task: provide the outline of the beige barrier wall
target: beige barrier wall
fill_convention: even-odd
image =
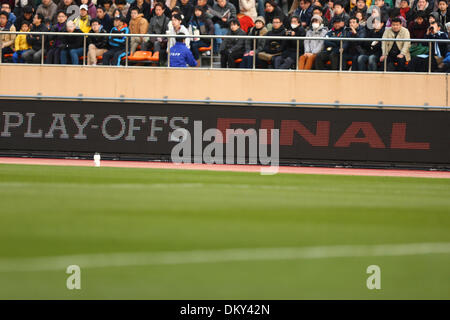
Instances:
[[[294,99],[299,102],[332,103],[377,104],[381,101],[386,104],[448,106],[448,83],[446,74],[417,74],[330,72],[296,72],[261,70],[254,71],[193,69],[175,69],[136,67],[130,68],[52,66],[24,65],[5,65],[0,65],[0,95],[51,95],[74,96],[109,97],[160,98],[166,96],[171,99],[204,99],[208,97],[212,100],[246,100],[250,98],[255,101],[290,101]]]

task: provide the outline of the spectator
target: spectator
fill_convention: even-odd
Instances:
[[[79,59],[83,54],[83,36],[72,36],[66,35],[62,37],[62,42],[60,56],[60,64],[67,64],[67,57],[69,54],[71,61],[71,65],[79,65]],[[74,21],[66,21],[66,33],[83,33],[76,25]]]
[[[365,18],[366,14],[367,16],[367,9],[366,0],[356,0],[355,6],[352,8],[349,15],[351,16],[355,16],[357,12],[361,12]]]
[[[313,7],[311,4],[311,0],[300,0],[299,3],[299,8],[295,9],[294,16],[298,16],[300,20],[301,24],[303,28],[309,27],[313,13]]]
[[[194,11],[194,15],[191,21],[190,26],[193,35],[214,35],[214,26],[212,20],[208,17],[204,11],[204,7],[196,6]],[[196,61],[200,59],[199,47],[207,47],[211,46],[211,40],[205,39],[195,38],[191,43],[191,50]]]
[[[60,0],[59,4],[57,6],[57,11],[63,10],[61,11],[63,11],[67,14],[68,20],[72,20],[79,14],[79,10],[74,10],[72,9],[76,9],[76,4],[74,0]],[[73,18],[72,16],[73,14]]]
[[[90,18],[92,19],[96,18],[97,14],[97,10],[95,4],[91,1],[93,0],[81,0],[81,5],[87,5],[88,9],[88,13]]]
[[[18,16],[15,23],[16,30],[21,29],[22,24],[23,22],[27,22],[29,26],[32,24],[33,18],[33,7],[31,6],[25,6],[22,11],[21,15]]]
[[[130,32],[132,34],[146,34],[149,24],[147,20],[145,19],[143,14],[139,12],[139,8],[135,7],[134,7],[130,10],[131,12],[131,18],[129,26]],[[134,53],[137,49],[137,47],[143,43],[144,37],[133,37],[131,38],[130,47],[131,55],[135,54]]]
[[[329,22],[326,17],[325,17],[323,13],[323,9],[322,8],[318,6],[314,6],[313,9],[312,14],[313,12],[313,16],[317,16],[321,17],[322,21],[321,23],[322,23],[324,27],[328,28]]]
[[[245,51],[243,56],[243,60],[240,65],[241,68],[252,68],[253,66],[254,59],[256,59],[255,66],[260,65],[260,60],[259,62],[258,56],[259,52],[263,51],[265,43],[264,35],[268,33],[267,29],[265,26],[265,21],[264,17],[260,16],[255,19],[255,26],[249,29],[248,35],[255,36],[260,36],[261,38],[256,40],[255,44],[256,48],[254,48],[254,39],[249,39],[245,41]]]
[[[408,26],[413,19],[413,12],[410,7],[409,4],[409,0],[401,0],[400,3],[400,15],[405,19],[406,19]]]
[[[63,36],[58,36],[50,35],[48,37],[50,45],[48,51],[47,50],[46,64],[59,64],[60,62],[61,51],[63,42]],[[67,15],[63,10],[58,11],[56,16],[57,18],[57,23],[54,24],[50,30],[52,32],[66,32],[66,27]]]
[[[113,0],[107,0],[103,2],[103,6],[105,9],[106,14],[113,20],[113,10],[114,12],[113,4]],[[110,28],[112,29],[113,26]],[[111,23],[113,24],[113,22]]]
[[[108,33],[109,33],[112,28],[112,22],[110,16],[106,13],[106,9],[105,8],[100,6],[100,7],[97,8],[97,18],[99,22],[102,26],[102,30],[105,30],[107,34]],[[92,25],[92,20],[91,23]]]
[[[29,50],[28,50],[22,54],[22,58],[24,59],[26,63],[34,63],[36,64],[41,62],[42,55],[45,55],[48,40],[44,38],[44,46],[42,49],[42,35],[38,34],[28,34],[27,37],[27,42],[33,47]],[[33,24],[31,25],[30,32],[47,32],[48,30],[43,22],[44,18],[42,14],[39,13],[34,16],[33,20]]]
[[[16,36],[15,41],[15,51],[12,59],[13,63],[22,63],[25,61],[21,58],[23,53],[31,48],[26,39],[26,35],[24,34],[20,34]],[[29,30],[29,26],[28,22],[24,21],[23,20],[20,30],[22,32],[28,32]]]
[[[17,19],[14,13],[11,12],[11,5],[8,3],[2,3],[0,12],[1,11],[3,11],[8,13],[8,24],[15,24],[15,23]]]
[[[150,34],[165,34],[168,28],[170,20],[164,13],[164,6],[160,3],[156,3],[154,10],[154,14],[150,21],[147,33]],[[167,45],[167,38],[145,37],[144,42],[141,47],[142,50],[145,51],[153,50],[155,56],[155,53],[159,57],[160,53],[166,49]]]
[[[352,41],[347,43],[343,61],[352,60],[352,71],[358,71],[358,57],[361,55],[366,55],[368,47],[368,43],[363,41]],[[359,25],[359,21],[357,17],[351,17],[349,21],[349,26],[345,36],[351,38],[366,38],[366,28]]]
[[[122,56],[125,56],[125,47],[126,37],[110,36],[108,42],[110,49],[103,54],[103,58],[102,65],[115,65],[120,66]],[[126,23],[126,18],[123,16],[119,17],[114,17],[114,26],[111,31],[112,34],[129,34],[129,29]]]
[[[32,7],[34,13],[35,8],[35,4],[34,0],[17,0],[13,1],[15,2],[13,6],[11,6],[11,11],[12,9],[16,17],[18,17],[22,15],[25,7],[28,6]],[[20,29],[21,26],[19,26],[19,27],[15,29]],[[10,0],[11,3],[12,0]]]
[[[358,18],[359,22],[359,25],[365,28],[367,27],[367,21],[365,17],[362,12],[358,11],[357,11],[354,16],[354,17]]]
[[[151,8],[150,15],[150,20],[155,14],[155,10],[156,4],[158,4],[162,5],[164,15],[166,15],[170,20],[172,16],[172,9],[168,6],[166,4],[164,0],[154,0],[153,3],[153,8]],[[205,1],[207,0],[203,0],[201,1]]]
[[[337,19],[343,19],[345,25],[348,25],[349,17],[349,16],[345,11],[343,3],[339,1],[337,1],[334,3],[333,10],[333,17],[330,24],[334,26],[334,20]]]
[[[448,9],[448,4],[447,0],[439,0],[438,5],[438,11],[439,17],[438,22],[443,26],[445,26],[446,23],[450,22],[450,12]]]
[[[372,41],[369,46],[366,53],[367,54],[363,54],[358,57],[358,70],[361,71],[378,71],[378,63],[382,54],[381,45],[381,41]],[[368,28],[366,38],[382,38],[385,30],[384,23],[380,18],[376,18],[378,19],[374,19],[373,24],[372,23],[373,28]]]
[[[324,50],[318,53],[315,62],[315,66],[317,70],[326,70],[326,61],[331,61],[331,70],[339,70],[339,64],[340,52],[342,55],[345,48],[346,43],[344,42],[342,51],[340,48],[340,42],[336,41],[324,40]],[[333,27],[326,35],[327,38],[341,38],[345,36],[345,29],[344,31],[345,23],[344,16],[340,15],[333,18]]]
[[[400,10],[399,8],[393,8],[389,10],[389,18],[387,22],[386,23],[386,27],[390,27],[391,26],[391,22],[393,18],[397,18],[398,16],[402,22],[402,26],[406,28],[408,27],[408,24],[406,19],[401,15]]]
[[[250,17],[254,22],[257,17],[256,4],[255,0],[239,0],[239,5],[240,13]]]
[[[421,11],[425,12],[425,17],[429,16],[433,9],[433,6],[429,4],[426,0],[416,0],[414,9],[413,10],[414,13],[417,13]]]
[[[328,1],[323,10],[323,14],[324,20],[328,21],[328,26],[332,26],[332,21],[331,21],[334,15],[334,4],[335,0],[328,0]]]
[[[242,57],[244,53],[245,47],[245,40],[241,38],[236,39],[232,38],[226,38],[222,43],[220,48],[221,62],[221,68],[236,68],[235,60]],[[230,22],[230,29],[227,35],[230,36],[244,36],[245,32],[240,28],[240,22],[236,19],[231,19]]]
[[[418,11],[415,18],[409,25],[408,28],[411,39],[424,39],[429,25],[424,11]],[[428,54],[428,44],[421,42],[417,42],[411,41],[411,47],[409,51],[411,56],[414,57],[418,55],[424,54]]]
[[[304,54],[300,57],[299,62],[299,70],[309,70],[313,67],[317,54],[323,50],[324,44],[324,40],[310,40],[306,39],[304,42]],[[314,15],[311,20],[311,26],[306,33],[306,37],[323,37],[327,34],[328,30],[322,23],[322,17],[318,15]]]
[[[210,12],[210,11],[212,8],[213,7],[209,5],[208,0],[197,0],[197,6],[199,6],[203,8],[203,10],[208,18],[212,19],[213,17],[213,16]],[[214,3],[214,1],[211,2]]]
[[[274,0],[266,0],[265,3],[265,16],[266,26],[269,32],[272,30],[273,24],[273,20],[276,16],[280,18],[283,25],[285,26],[287,25],[286,21],[286,17],[282,11]]]
[[[266,39],[264,48],[257,56],[261,63],[261,67],[265,68],[272,62],[274,57],[278,55],[281,55],[285,40],[281,39]],[[272,21],[273,22],[273,26],[272,30],[267,33],[267,36],[279,36],[284,37],[286,34],[286,30],[283,25],[282,18],[278,17],[274,17]]]
[[[85,3],[80,6],[80,14],[74,21],[75,24],[77,29],[79,29],[84,33],[88,33],[91,29],[90,23],[91,19],[91,18],[88,13],[88,7]]]
[[[304,53],[304,44],[302,40],[288,40],[283,43],[282,54],[273,58],[273,64],[275,69],[289,69],[294,68],[297,58],[297,45],[298,47],[298,54],[301,55]],[[305,37],[306,33],[305,29],[301,26],[300,18],[294,15],[290,20],[290,26],[286,32],[286,36]]]
[[[130,4],[125,0],[115,0],[115,5],[114,3],[111,7],[111,11],[114,12],[115,8],[119,10],[122,17],[127,17],[128,11],[130,7]],[[126,24],[126,21],[125,22]]]
[[[181,38],[176,38],[176,42],[174,46],[170,49],[170,67],[187,67],[187,65],[193,67],[197,66],[197,62],[194,58],[191,51],[187,48],[184,42],[184,38],[180,37]],[[178,35],[184,35],[182,32]]]
[[[183,19],[181,14],[174,14],[172,18],[172,22],[168,24],[168,29],[165,33],[171,35],[176,35],[182,33],[187,36],[189,33],[188,29],[183,25],[182,26],[182,21]],[[174,37],[168,39],[168,46],[169,48],[176,44],[176,41]],[[190,38],[186,38],[185,40],[185,44],[187,48],[190,48]]]
[[[97,34],[105,34],[107,33],[103,26],[100,22],[98,18],[96,18],[91,21],[91,31],[89,32],[89,36],[87,40],[88,42],[88,52],[87,61],[88,65],[97,65],[97,56],[102,56],[107,50],[107,45],[108,41],[107,37],[103,36],[94,36]]]
[[[44,17],[44,19],[48,19],[53,22],[55,20],[57,9],[57,5],[51,0],[42,0],[42,2],[38,7],[36,11],[36,13],[41,13]]]
[[[16,35],[7,33],[8,34],[0,34],[1,51],[1,55],[14,53],[13,52]],[[15,27],[12,23],[8,23],[9,12],[1,11],[0,14],[0,31],[9,31],[13,32],[16,31]]]
[[[138,8],[138,13],[143,15],[144,18],[149,22],[151,18],[151,9],[150,4],[143,0],[135,0],[135,1],[131,3],[130,7],[127,14],[127,21],[131,21],[131,10],[136,8],[137,10]]]
[[[228,31],[228,24],[231,19],[236,19],[236,8],[230,3],[226,0],[217,0],[210,12],[213,16],[212,20],[214,23],[215,31],[215,35],[225,35]],[[219,52],[219,48],[222,42],[222,39],[217,39],[214,42],[214,52]]]
[[[379,9],[380,16],[382,20],[386,20],[387,21],[389,9],[385,2],[385,0],[375,0],[374,3],[375,3],[375,7]],[[373,11],[373,8],[372,9]]]
[[[447,53],[447,43],[432,43],[431,60],[431,71],[433,72],[437,71],[443,67],[442,63]],[[412,58],[408,66],[410,71],[419,72],[427,72],[429,63],[429,53],[427,54],[421,55],[413,57]],[[445,32],[441,31],[442,25],[436,21],[433,21],[427,31],[425,38],[428,39],[439,39],[444,40],[448,39],[448,35]]]
[[[191,21],[194,11],[194,7],[190,2],[190,0],[179,0],[178,2],[178,6],[180,9],[183,19],[182,24],[187,28],[189,27],[190,19]]]
[[[411,45],[409,41],[383,41],[382,46],[382,55],[380,58],[380,62],[384,62],[386,59],[387,67],[387,71],[404,71],[405,67],[406,61],[410,61],[410,54],[409,49]],[[386,29],[383,35],[383,39],[393,39],[397,38],[402,39],[409,39],[410,35],[409,30],[401,26],[401,20],[398,18],[394,18],[392,21],[391,27]]]

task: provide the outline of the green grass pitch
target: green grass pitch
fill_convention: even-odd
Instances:
[[[224,249],[252,250],[256,248],[289,248],[424,243],[450,243],[450,179],[298,175],[282,174],[263,176],[255,173],[80,167],[0,165],[0,299],[332,299],[450,299],[450,253],[412,254],[408,255],[324,257],[316,259],[303,258],[215,261],[183,262],[183,254],[177,263],[159,264],[128,264],[126,253],[165,253],[204,250],[218,254]],[[65,268],[46,268],[54,257],[64,257],[62,263],[80,264],[81,270],[81,290],[67,290]],[[74,255],[79,256],[119,253],[118,265],[89,266],[89,260],[64,261]],[[381,269],[381,290],[369,290],[366,285],[368,265],[378,265]]]

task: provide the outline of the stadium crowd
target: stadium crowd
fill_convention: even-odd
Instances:
[[[9,58],[13,63],[41,63],[43,56],[46,64],[81,64],[85,46],[87,64],[119,65],[126,55],[134,56],[140,53],[151,52],[152,59],[162,65],[169,63],[171,67],[199,66],[201,55],[218,54],[222,68],[252,68],[254,64],[258,68],[293,69],[298,65],[298,69],[339,70],[341,54],[343,69],[355,71],[382,71],[385,63],[388,71],[427,71],[431,54],[431,72],[447,72],[450,68],[450,56],[449,43],[442,42],[431,45],[425,42],[417,42],[413,39],[447,39],[450,28],[450,11],[447,0],[218,0],[37,0],[1,0],[0,31],[44,31],[61,32],[61,36],[42,36],[38,34],[23,34],[1,33],[0,38],[3,62]],[[239,38],[228,38],[211,40],[195,37],[199,35],[247,35],[258,36],[256,41]],[[387,38],[393,41],[331,41],[342,37],[355,38]],[[306,40],[267,39],[266,36],[305,36]],[[186,35],[177,39],[151,36],[156,34]],[[131,37],[127,46],[124,34],[142,34],[142,37]],[[118,36],[103,37],[94,36],[103,33],[112,33]],[[308,40],[307,37],[327,37],[323,40]],[[395,37],[412,41],[394,41]],[[66,33],[77,33],[81,36],[70,36]]]

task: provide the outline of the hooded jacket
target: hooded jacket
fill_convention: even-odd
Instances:
[[[323,50],[324,44],[324,40],[310,40],[306,39],[304,42],[304,52],[307,53],[317,54]],[[306,37],[323,37],[327,34],[328,30],[325,26],[321,25],[320,26],[317,30],[315,30],[311,28],[306,32]]]

